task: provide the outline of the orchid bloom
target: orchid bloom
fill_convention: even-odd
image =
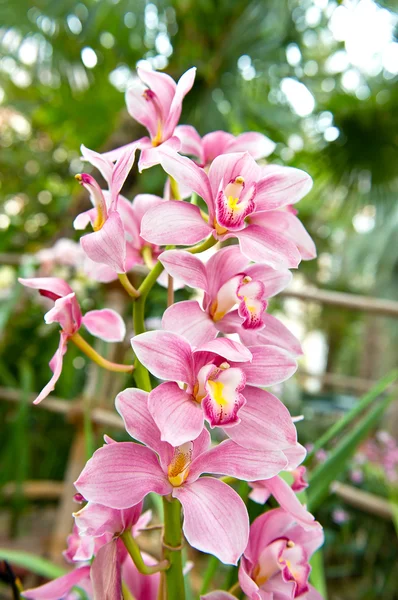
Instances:
[[[120,199],[119,195],[134,162],[137,147],[136,143],[121,153],[115,164],[101,155],[83,146],[81,148],[83,158],[95,166],[101,173],[109,187],[109,192],[103,192],[96,180],[90,175],[85,173],[77,175],[76,178],[82,186],[89,191],[94,208],[79,214],[74,221],[74,229],[84,229],[90,222],[94,231],[82,237],[80,242],[84,252],[92,261],[106,265],[117,273],[126,273],[129,267],[127,263],[127,250],[123,220],[119,209]]]
[[[319,527],[319,523],[315,522],[313,515],[306,510],[305,506],[303,506],[294,493],[302,491],[308,487],[308,483],[305,481],[304,476],[306,470],[304,466],[300,466],[285,474],[285,477],[293,476],[291,487],[283,477],[279,475],[268,479],[249,483],[252,490],[249,496],[253,501],[261,504],[265,504],[271,495],[276,499],[280,506],[294,518],[299,525],[306,529],[310,529],[314,527]]]
[[[61,325],[59,346],[49,364],[53,374],[49,382],[34,401],[34,404],[38,404],[53,391],[62,371],[63,357],[67,349],[68,340],[76,334],[82,325],[94,336],[109,342],[115,342],[124,340],[126,331],[124,322],[120,315],[111,309],[105,309],[89,311],[83,316],[75,294],[67,282],[59,278],[50,277],[48,278],[33,278],[27,279],[19,278],[18,281],[24,286],[38,290],[41,295],[54,301],[54,306],[45,314],[44,319],[47,324],[57,322]]]
[[[169,331],[150,331],[134,337],[131,342],[138,360],[155,376],[168,382],[161,384],[150,393],[148,407],[161,433],[161,439],[176,446],[197,438],[203,429],[205,419],[212,427],[223,427],[227,435],[243,446],[262,449],[296,449],[296,431],[288,412],[281,402],[269,393],[251,386],[267,386],[285,379],[296,370],[296,361],[286,352],[278,348],[261,346],[246,348],[237,342],[226,338],[214,339],[195,348],[191,346],[185,337]],[[268,405],[273,405],[268,413]]]
[[[201,167],[208,167],[217,156],[233,152],[239,152],[248,151],[255,160],[259,160],[268,156],[274,151],[276,144],[264,135],[256,132],[248,132],[235,136],[229,133],[222,131],[216,131],[206,134],[202,139],[194,127],[187,125],[179,125],[175,130],[175,134],[181,141],[180,153],[194,157],[198,160]]]
[[[181,114],[183,100],[185,96],[192,88],[196,73],[196,68],[191,68],[183,74],[177,83],[167,74],[138,67],[137,72],[138,76],[126,93],[126,103],[129,114],[149,131],[150,138],[144,137],[132,143],[102,155],[111,160],[117,159],[121,153],[135,144],[139,146],[141,150],[139,165],[139,171],[159,164],[160,154],[159,150],[163,151],[166,146],[178,150],[181,144],[180,140],[173,136]]]
[[[280,451],[267,453],[247,450],[228,440],[209,450],[210,436],[205,428],[195,441],[175,447],[161,441],[159,431],[148,409],[148,393],[137,389],[126,389],[117,396],[116,407],[123,418],[127,432],[142,444],[129,442],[111,443],[97,450],[89,461],[75,484],[79,492],[90,501],[104,503],[108,506],[119,509],[134,505],[151,492],[177,499],[182,505],[184,517],[183,531],[190,545],[202,551],[214,554],[224,563],[236,564],[247,543],[248,535],[248,517],[245,505],[236,492],[225,483],[214,477],[199,477],[204,473],[226,475],[252,480],[261,472],[268,476],[278,471],[287,460]],[[224,519],[233,514],[233,528],[226,527]]]
[[[267,299],[275,295],[285,288],[291,280],[291,274],[287,269],[275,270],[263,264],[249,264],[248,260],[240,251],[239,246],[229,246],[218,251],[205,264],[197,257],[184,250],[169,250],[162,253],[159,258],[168,273],[192,288],[198,288],[204,291],[203,311],[197,301],[185,301],[170,306],[163,315],[162,328],[181,333],[185,332],[191,343],[198,345],[214,338],[220,332],[241,334],[242,329],[256,332],[261,330],[263,335],[261,344],[256,344],[255,339],[253,345],[271,344],[289,350],[293,355],[301,353],[299,342],[292,335],[281,323],[277,337],[272,334],[272,321],[276,318],[266,315]],[[268,341],[268,325],[271,321],[271,333]]]
[[[159,582],[159,573],[152,575],[143,575],[137,571],[119,537],[125,530],[131,530],[133,536],[137,537],[142,529],[146,526],[151,518],[150,510],[141,515],[142,503],[138,503],[125,510],[115,510],[99,504],[89,503],[75,515],[75,523],[72,534],[68,538],[68,549],[63,553],[67,561],[75,566],[74,570],[42,586],[23,592],[23,597],[34,600],[57,600],[62,597],[75,598],[71,591],[76,585],[85,591],[89,597],[98,600],[121,597],[122,580],[131,592],[138,587],[153,588],[153,593],[147,596],[141,595],[133,596],[139,600],[155,600]],[[145,564],[154,564],[152,557],[144,556]]]
[[[180,184],[186,186],[203,198],[207,205],[209,215],[204,215],[198,206],[185,202],[172,200],[148,211],[143,218],[141,234],[144,239],[160,245],[190,245],[199,242],[209,235],[220,241],[234,237],[238,238],[242,253],[250,260],[265,263],[275,269],[296,268],[301,260],[314,258],[316,254],[314,243],[299,220],[290,212],[279,209],[297,202],[310,190],[312,183],[310,176],[299,169],[275,166],[259,167],[249,153],[232,153],[219,156],[212,162],[208,174],[189,158],[181,156],[174,150],[168,148],[161,153],[160,162],[165,171]]]
[[[239,572],[239,580],[241,588],[250,600],[288,600],[298,598],[302,600],[323,600],[320,595],[308,582],[308,577],[311,569],[309,563],[310,556],[323,544],[323,530],[317,527],[310,530],[303,529],[288,512],[279,508],[267,512],[256,519],[251,526],[249,542],[241,561]]]

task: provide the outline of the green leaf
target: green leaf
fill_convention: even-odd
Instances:
[[[310,576],[310,580],[312,584],[315,588],[322,596],[324,600],[327,600],[327,591],[325,575],[324,571],[323,554],[322,548],[320,549],[311,557],[310,563],[312,568]]]
[[[377,382],[373,388],[359,400],[357,404],[342,418],[333,425],[316,441],[312,450],[306,457],[305,464],[309,463],[318,450],[325,447],[327,443],[336,437],[340,433],[358,416],[365,411],[368,406],[393,383],[398,379],[398,370],[395,369]]]
[[[330,453],[326,461],[319,465],[312,473],[309,480],[310,485],[307,491],[308,497],[308,507],[311,513],[318,508],[324,498],[328,495],[330,484],[344,472],[352,455],[354,454],[357,447],[368,434],[378,421],[391,401],[396,398],[396,394],[394,393],[375,406],[367,413],[351,431],[346,434],[335,448]]]
[[[0,559],[5,560],[20,567],[24,568],[38,575],[51,579],[59,577],[66,574],[67,570],[54,564],[43,558],[28,552],[13,550],[9,550],[5,548],[0,548]]]
[[[391,507],[392,513],[392,518],[396,531],[398,537],[398,487],[394,486],[389,486],[388,489],[389,502]]]

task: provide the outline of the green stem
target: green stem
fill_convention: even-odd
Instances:
[[[240,585],[239,581],[235,583],[228,591],[231,595],[236,595],[234,594],[240,590]]]
[[[126,291],[132,298],[136,298],[139,296],[139,292],[133,286],[125,273],[119,273],[118,276],[119,280]]]
[[[122,581],[122,592],[123,600],[136,600],[132,593],[130,591],[128,587],[125,582]]]
[[[186,252],[187,251],[193,254],[201,253],[215,245],[218,241],[212,235],[204,241],[197,245],[190,248],[186,248]]]
[[[201,595],[206,593],[212,580],[220,565],[218,559],[214,556],[210,556],[206,570],[203,577],[202,588],[201,586],[200,593]]]
[[[83,339],[79,333],[75,333],[68,339],[71,341],[85,354],[94,362],[103,368],[114,372],[131,373],[135,367],[132,365],[125,365],[109,361],[96,352],[92,347],[87,341]]]
[[[121,538],[137,569],[141,573],[146,575],[150,575],[157,572],[165,570],[169,568],[169,562],[165,560],[160,561],[157,565],[146,565],[141,554],[140,548],[132,535],[131,530],[127,530],[121,534]]]
[[[185,600],[185,591],[182,564],[182,555],[181,548],[182,542],[181,519],[181,506],[177,499],[163,498],[164,516],[164,534],[163,538],[164,546],[163,555],[168,561],[170,565],[169,569],[165,572],[167,596],[167,600]]]

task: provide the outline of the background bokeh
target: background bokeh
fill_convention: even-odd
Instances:
[[[319,248],[317,260],[301,264],[293,284],[296,291],[318,288],[393,300],[397,297],[398,249],[398,110],[398,16],[396,3],[367,0],[183,0],[150,2],[126,0],[0,0],[0,424],[1,546],[37,551],[57,560],[52,537],[61,514],[54,485],[47,494],[33,483],[69,481],[67,467],[80,462],[77,415],[66,416],[31,406],[30,395],[48,382],[48,361],[56,348],[58,332],[42,323],[45,306],[15,283],[18,276],[52,272],[71,280],[86,310],[110,303],[129,315],[117,285],[98,286],[68,265],[68,248],[61,255],[37,253],[54,245],[61,238],[79,239],[72,227],[73,217],[89,203],[73,176],[82,170],[79,144],[104,152],[141,136],[144,130],[128,116],[123,98],[140,61],[178,78],[188,67],[197,66],[197,79],[184,104],[181,122],[193,124],[201,134],[220,128],[236,134],[256,129],[276,143],[269,161],[304,168],[314,179],[314,189],[299,205],[299,214]],[[282,317],[303,342],[305,353],[298,374],[278,392],[296,414],[303,413],[307,419],[298,425],[302,442],[309,443],[355,403],[357,396],[396,365],[398,332],[397,318],[285,297],[271,302],[271,311]],[[369,507],[358,508],[333,493],[316,513],[326,530],[325,569],[330,600],[398,599],[396,572],[397,538],[391,518]],[[379,432],[346,471],[342,481],[388,500],[398,469],[387,469],[379,455],[398,434],[398,411],[394,404],[381,427],[392,437]],[[128,381],[109,379],[107,374],[90,374],[86,361],[72,347],[66,357],[64,370],[55,395],[71,402],[83,393],[101,407],[111,408],[113,397]],[[133,170],[124,192],[129,198],[142,191],[161,194],[165,178],[157,167],[140,176]],[[165,292],[157,286],[150,300],[150,317],[157,318],[164,309]],[[98,446],[103,428],[98,425],[89,437]],[[176,299],[188,298],[188,291],[180,291]]]

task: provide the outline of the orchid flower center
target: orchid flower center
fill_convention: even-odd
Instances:
[[[193,442],[188,442],[180,446],[174,448],[174,452],[173,457],[168,467],[168,477],[169,481],[173,487],[179,487],[184,483],[188,476],[190,467],[192,460],[193,446]]]
[[[295,598],[308,591],[308,580],[309,570],[308,561],[303,548],[291,540],[283,538],[276,540],[267,546],[261,553],[257,564],[253,570],[253,577],[255,581],[260,588],[277,574],[282,573],[283,581],[292,581],[296,583],[294,594]]]
[[[236,231],[242,229],[245,225],[245,217],[253,212],[255,208],[254,200],[256,189],[256,184],[252,181],[247,187],[243,176],[238,176],[230,181],[224,189],[219,191],[216,201],[216,214],[214,224],[217,233],[221,235],[229,231]]]
[[[146,101],[151,102],[154,108],[155,112],[157,116],[157,129],[156,136],[152,140],[152,145],[155,147],[159,146],[162,142],[163,130],[163,116],[161,106],[158,99],[157,95],[152,90],[148,88],[142,93]]]
[[[244,274],[239,274],[228,281],[220,288],[215,299],[212,303],[209,310],[210,315],[214,322],[219,321],[238,304],[238,313],[244,320],[242,324],[245,329],[257,329],[263,326],[263,322],[262,315],[267,306],[264,284],[260,281],[254,280],[249,276]]]
[[[198,374],[196,383],[193,390],[193,398],[196,402],[201,403],[206,417],[211,427],[231,425],[239,422],[238,412],[245,400],[241,394],[246,382],[245,375],[241,369],[230,366],[228,362],[224,362],[217,366],[212,363],[201,368]]]
[[[243,328],[248,329],[256,329],[260,328],[264,325],[262,317],[263,313],[267,306],[267,302],[265,298],[265,285],[260,281],[253,280],[248,276],[244,276],[237,290],[237,296],[239,303],[238,313],[244,319]]]
[[[96,181],[91,175],[83,173],[75,175],[75,179],[89,191],[93,203],[96,209],[96,216],[94,221],[92,224],[94,231],[100,230],[103,226],[107,219],[107,207],[105,198],[100,187]]]

